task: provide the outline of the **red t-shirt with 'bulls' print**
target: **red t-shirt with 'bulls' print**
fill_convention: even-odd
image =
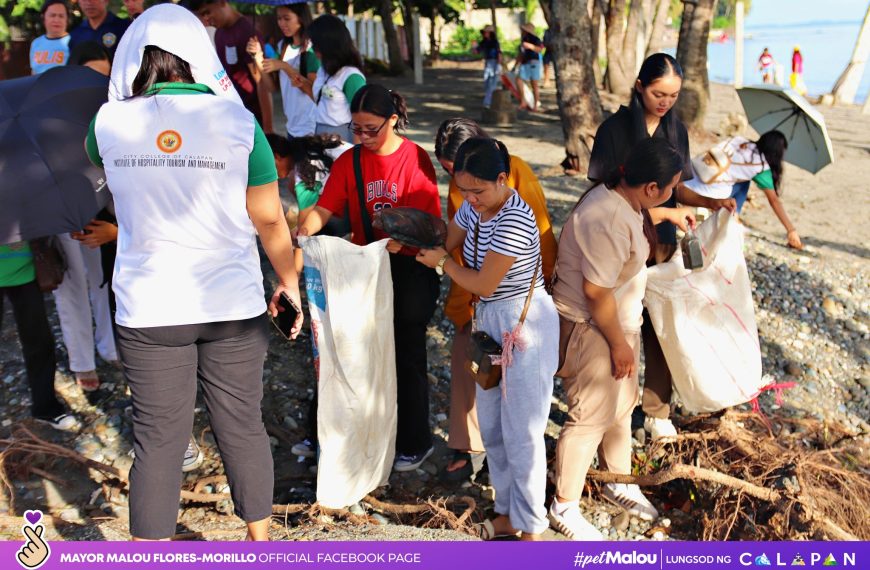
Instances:
[[[405,138],[397,151],[387,156],[378,155],[362,146],[361,151],[361,167],[364,184],[366,204],[370,217],[380,209],[394,207],[413,207],[441,218],[441,208],[434,167],[427,153],[419,146]],[[348,205],[352,234],[352,242],[358,245],[366,245],[365,234],[362,223],[353,163],[354,149],[349,149],[334,162],[324,190],[317,204],[338,216],[343,216]],[[375,241],[388,237],[384,232],[374,229]]]

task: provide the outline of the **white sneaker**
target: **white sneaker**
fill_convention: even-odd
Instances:
[[[182,467],[182,472],[189,472],[195,470],[201,466],[204,460],[204,455],[203,453],[197,444],[193,436],[191,436],[183,458]]]
[[[672,437],[677,435],[677,430],[669,418],[661,419],[647,416],[644,422],[644,427],[653,441],[666,437]]]
[[[76,417],[71,414],[64,413],[53,418],[34,418],[38,421],[47,424],[56,430],[65,431],[73,431],[79,427],[79,423]]]
[[[641,491],[638,485],[630,484],[620,484],[608,483],[603,488],[602,495],[605,499],[622,508],[631,515],[647,521],[653,521],[657,519],[659,514],[653,505],[646,498]]]
[[[559,514],[557,507],[557,502],[554,498],[548,513],[548,518],[553,528],[558,531],[571,540],[580,541],[602,541],[604,538],[600,531],[585,519],[581,513],[578,504],[573,504]]]

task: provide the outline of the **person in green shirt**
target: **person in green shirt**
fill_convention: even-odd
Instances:
[[[54,339],[47,318],[42,292],[37,284],[32,251],[27,241],[0,245],[0,326],[2,322],[4,297],[10,300],[25,363],[25,368],[31,396],[31,414],[36,419],[60,430],[71,430],[78,426],[76,418],[68,413],[56,396],[54,384],[56,365]]]

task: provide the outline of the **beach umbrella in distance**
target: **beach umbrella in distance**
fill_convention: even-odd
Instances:
[[[0,216],[0,244],[81,230],[107,201],[106,192],[96,193],[104,184],[104,172],[91,164],[84,149],[84,142],[90,122],[107,98],[109,78],[84,66],[64,66],[51,69],[39,75],[0,81]]]
[[[788,148],[785,155],[785,161],[813,173],[817,172],[827,165],[833,162],[833,149],[822,114],[810,104],[807,100],[792,89],[769,85],[740,88],[737,92],[746,113],[749,124],[759,133],[777,130],[784,134],[788,142]]]

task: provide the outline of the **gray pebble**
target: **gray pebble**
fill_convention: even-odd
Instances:
[[[611,526],[618,531],[624,531],[629,528],[630,521],[630,517],[627,512],[623,511],[615,516],[611,520]]]

